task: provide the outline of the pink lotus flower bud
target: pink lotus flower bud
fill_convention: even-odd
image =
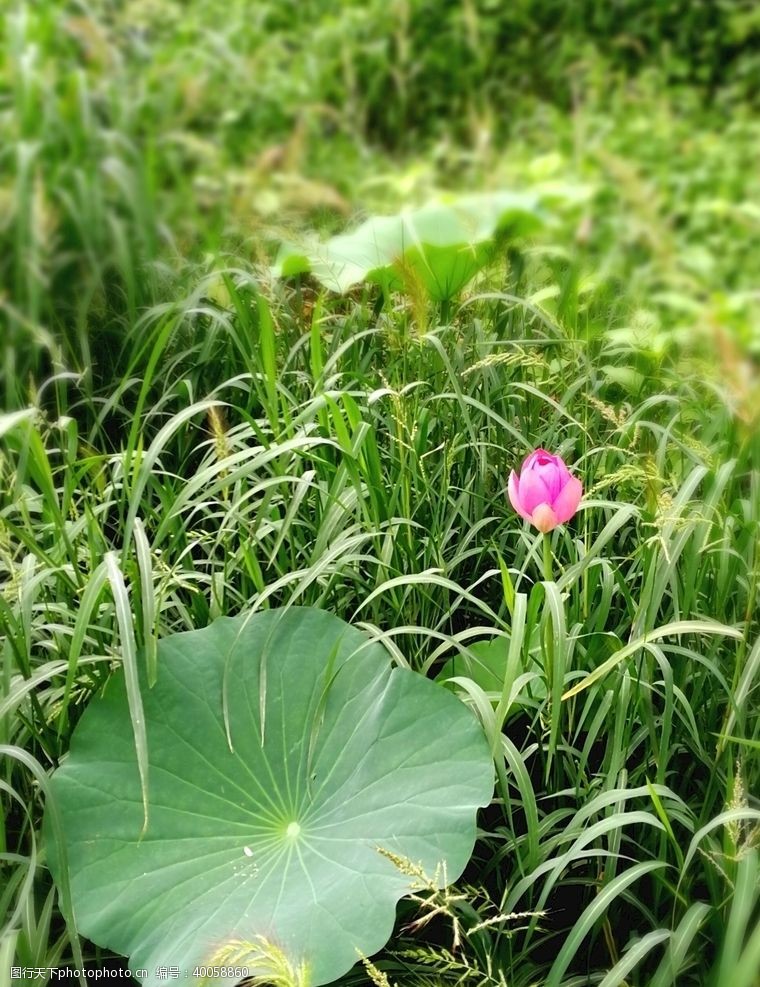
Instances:
[[[524,459],[519,476],[511,470],[508,485],[508,491],[511,504],[518,514],[533,524],[540,532],[545,533],[566,522],[576,513],[583,493],[581,481],[571,475],[561,457],[552,454],[543,449],[538,449]]]

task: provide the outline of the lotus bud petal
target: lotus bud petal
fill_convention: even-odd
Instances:
[[[570,520],[577,511],[583,493],[582,484],[577,478],[572,476],[562,458],[543,449],[538,449],[525,458],[519,473],[511,472],[508,485],[508,493],[511,504],[520,516],[528,520],[540,531],[545,533]]]

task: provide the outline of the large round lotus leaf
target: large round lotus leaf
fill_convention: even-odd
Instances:
[[[487,804],[492,793],[492,766],[484,736],[470,710],[442,687],[409,670],[392,668],[384,648],[336,617],[315,609],[295,608],[217,620],[204,630],[175,635],[160,642],[158,682],[142,690],[149,755],[149,816],[145,833],[142,796],[123,674],[117,673],[86,710],[73,735],[69,755],[52,777],[52,792],[63,815],[75,916],[83,936],[127,956],[144,983],[162,983],[159,967],[179,967],[181,981],[193,980],[195,966],[221,962],[240,943],[266,942],[283,951],[292,966],[307,965],[312,985],[331,982],[388,941],[398,901],[414,882],[381,849],[420,865],[441,884],[460,876],[474,845],[476,808]],[[48,829],[51,868],[59,879],[60,864]],[[252,973],[264,973],[249,956],[245,964]]]
[[[367,220],[352,232],[336,236],[324,242],[313,242],[300,246],[284,245],[273,270],[278,277],[311,272],[326,288],[343,293],[362,281],[378,282],[388,288],[413,290],[420,281],[431,299],[441,301],[452,297],[491,260],[497,240],[507,236],[517,236],[534,231],[542,225],[545,217],[538,198],[533,195],[503,192],[453,197],[390,217],[376,216]]]

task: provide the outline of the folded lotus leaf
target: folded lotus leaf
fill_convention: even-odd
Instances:
[[[388,288],[409,290],[415,281],[422,284],[432,300],[441,301],[449,299],[459,292],[475,274],[490,262],[499,239],[531,232],[543,224],[545,215],[537,195],[502,192],[453,197],[393,216],[376,216],[367,220],[352,232],[338,235],[324,242],[312,241],[299,245],[287,244],[282,247],[273,270],[278,277],[310,272],[328,289],[341,293],[364,281],[377,282]]]

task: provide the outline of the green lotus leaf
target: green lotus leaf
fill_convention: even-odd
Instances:
[[[484,641],[479,641],[469,645],[466,652],[454,655],[445,662],[436,676],[436,680],[444,684],[454,677],[467,677],[476,683],[483,691],[491,696],[492,703],[496,705],[500,699],[507,671],[509,642],[509,637],[499,637]],[[542,675],[539,631],[536,627],[531,636],[528,652],[528,666],[519,670],[523,672],[536,672],[536,677],[531,690],[535,698],[542,699],[546,697],[546,688]],[[455,684],[450,683],[449,687],[454,691],[460,691]]]
[[[123,673],[116,673],[84,713],[72,737],[70,752],[50,781],[62,817],[75,915],[81,934],[128,957],[144,984],[160,983],[159,967],[179,967],[181,981],[192,980],[198,966],[218,964],[231,955],[257,976],[268,969],[258,948],[245,951],[239,944],[267,943],[296,969],[307,969],[311,985],[327,984],[385,944],[393,929],[396,902],[411,889],[415,878],[398,866],[398,857],[419,865],[441,885],[460,876],[473,849],[477,808],[489,803],[493,786],[492,764],[484,736],[474,716],[455,696],[423,676],[391,665],[386,651],[363,632],[318,609],[292,608],[217,620],[203,630],[178,634],[160,641],[158,682],[142,689],[149,758],[147,827]],[[61,865],[47,817],[46,832],[51,868],[60,885]],[[235,976],[210,979],[234,982]]]
[[[441,301],[452,298],[482,269],[491,261],[500,240],[530,233],[542,225],[545,218],[538,196],[501,192],[488,194],[463,196],[431,204],[390,217],[372,217],[352,232],[333,237],[325,242],[312,241],[301,245],[283,245],[273,269],[276,277],[309,271],[328,289],[343,293],[359,283],[367,281],[380,283],[387,289],[411,289],[414,282],[422,284],[432,300]]]

